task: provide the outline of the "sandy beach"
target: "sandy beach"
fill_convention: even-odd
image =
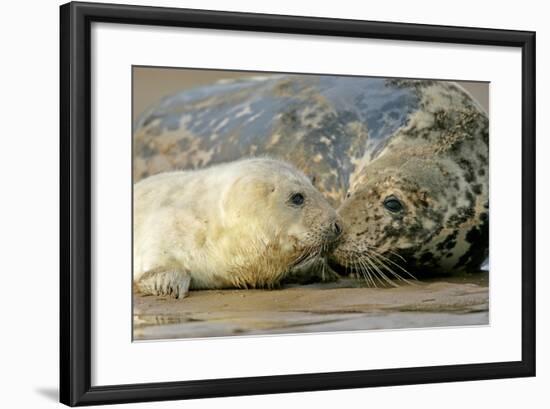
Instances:
[[[333,331],[374,330],[456,326],[487,325],[489,302],[488,273],[484,272],[466,276],[424,281],[395,288],[366,288],[357,280],[345,279],[332,283],[289,286],[274,290],[225,290],[191,291],[186,299],[176,299],[142,295],[134,292],[134,341],[143,340],[277,334],[315,333]]]

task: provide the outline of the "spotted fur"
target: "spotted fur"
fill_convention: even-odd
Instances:
[[[361,256],[375,250],[390,257],[397,254],[409,271],[439,273],[446,273],[477,270],[488,255],[489,212],[488,169],[488,117],[467,93],[453,83],[394,80],[393,85],[414,89],[419,97],[421,109],[411,115],[408,122],[365,160],[365,166],[352,175],[348,196],[338,210],[346,224],[346,236],[333,255],[336,262],[353,267]],[[383,202],[389,196],[396,197],[404,206],[400,212],[392,212],[384,207]]]

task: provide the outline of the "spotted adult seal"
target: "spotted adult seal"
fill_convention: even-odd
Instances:
[[[467,268],[477,270],[487,252],[488,200],[488,117],[470,95],[455,83],[443,81],[420,81],[365,77],[298,75],[266,75],[261,77],[227,81],[186,91],[167,97],[144,113],[136,123],[134,130],[134,179],[138,180],[156,172],[174,169],[191,169],[248,156],[265,154],[289,161],[311,177],[315,185],[341,213],[349,229],[332,259],[350,268],[365,264],[353,262],[353,252],[379,251],[378,260],[403,264],[407,269],[448,273]],[[410,187],[400,186],[406,192],[415,190],[417,197],[400,196],[401,190],[393,193],[398,204],[390,200],[391,189],[367,191],[392,173],[394,187],[407,181]],[[397,213],[389,213],[392,205],[403,207]]]
[[[335,211],[304,175],[288,164],[277,160],[257,158],[222,164],[195,171],[181,171],[162,173],[143,180],[134,185],[134,282],[141,293],[184,297],[189,289],[236,288],[254,288],[275,286],[289,270],[327,251],[341,232],[340,220]]]
[[[476,271],[488,255],[489,213],[488,162],[489,153],[488,118],[481,108],[458,85],[448,82],[394,80],[392,86],[415,90],[421,108],[411,114],[406,124],[398,129],[387,141],[369,154],[358,172],[352,175],[347,197],[338,210],[345,222],[347,233],[331,257],[340,264],[362,270],[369,280],[384,278],[384,274],[376,270],[401,272],[400,262],[406,266],[406,270],[421,273],[442,273],[466,271]]]

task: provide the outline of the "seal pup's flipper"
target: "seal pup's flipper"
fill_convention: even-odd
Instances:
[[[187,296],[191,280],[190,275],[186,272],[175,270],[153,270],[145,273],[139,278],[136,284],[140,292],[145,295],[170,296],[176,298],[183,298]]]

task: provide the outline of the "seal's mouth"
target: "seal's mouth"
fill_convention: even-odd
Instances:
[[[314,259],[321,258],[328,259],[338,246],[340,245],[344,238],[342,234],[342,229],[341,225],[334,223],[331,228],[321,232],[318,231],[313,233],[310,232],[299,239],[294,237],[293,253],[297,256],[289,265],[292,267],[302,266]]]
[[[291,264],[292,268],[302,267],[308,264],[317,259],[325,257],[328,253],[327,244],[323,243],[318,246],[310,246],[303,248],[301,252]]]

